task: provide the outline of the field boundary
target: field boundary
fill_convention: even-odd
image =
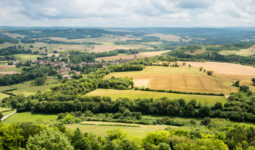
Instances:
[[[167,90],[155,89],[145,88],[141,88],[135,87],[134,90],[146,91],[159,92],[171,93],[180,94],[184,94],[199,95],[203,95],[218,96],[226,96],[222,93],[218,93],[220,94],[214,93],[208,93],[192,92],[179,91],[171,90]]]

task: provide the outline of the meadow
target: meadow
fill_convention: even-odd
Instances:
[[[58,115],[56,114],[36,114],[29,112],[25,112],[21,113],[17,113],[7,118],[3,123],[10,123],[25,122],[29,122],[46,123],[50,123],[56,120]]]
[[[55,84],[59,83],[58,82],[58,80],[54,77],[47,77],[46,84],[42,86],[37,86],[31,85],[31,82],[33,81],[29,81],[18,84],[13,85],[9,86],[0,86],[0,92],[5,90],[18,88],[15,90],[10,92],[16,95],[21,94],[25,95],[26,96],[34,94],[38,91],[43,91],[41,92],[45,91]],[[1,93],[0,94],[0,96],[3,98],[8,96],[8,95]]]
[[[85,121],[87,122],[83,122],[80,124],[74,124],[66,125],[67,129],[74,130],[77,128],[78,128],[82,131],[80,132],[91,132],[96,135],[102,136],[106,136],[108,130],[121,129],[129,133],[130,135],[135,136],[143,137],[144,136],[150,132],[156,131],[159,130],[163,130],[169,126],[165,125],[147,125],[133,124],[117,123],[103,122],[89,121]],[[179,127],[174,127],[177,128]]]
[[[181,94],[170,93],[158,92],[146,91],[128,90],[122,90],[104,89],[97,89],[97,90],[90,92],[87,94],[85,95],[90,96],[101,96],[110,97],[114,100],[115,100],[119,98],[140,99],[138,98],[151,98],[158,99],[160,98],[167,97],[171,99],[184,99],[187,101],[195,100],[200,103],[203,104],[213,105],[217,102],[225,103],[227,101],[225,97],[223,96],[215,96],[199,95]]]
[[[17,54],[13,56],[18,60],[21,61],[23,61],[36,60],[38,56],[39,58],[40,56],[40,55],[26,54]]]
[[[225,55],[231,55],[235,54],[233,55],[246,56],[251,56],[255,54],[255,45],[251,46],[250,48],[238,50],[226,50],[220,51],[220,54]]]
[[[106,76],[107,79],[113,76],[118,77],[125,77],[134,78],[134,87],[145,87],[153,89],[171,90],[180,91],[192,92],[209,93],[221,93],[228,94],[231,92],[237,91],[237,89],[231,85],[232,83],[231,81],[227,81],[217,76],[209,76],[204,72],[199,70],[199,68],[193,67],[171,67],[151,66],[147,66],[144,70],[140,71],[126,72],[120,72],[112,73]]]

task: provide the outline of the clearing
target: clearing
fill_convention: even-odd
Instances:
[[[151,98],[157,99],[161,98],[166,97],[170,99],[180,99],[182,98],[186,100],[186,101],[195,100],[199,103],[204,104],[213,105],[217,102],[225,103],[227,101],[225,97],[223,96],[215,96],[199,95],[181,94],[170,93],[158,92],[147,91],[129,90],[122,90],[104,89],[97,89],[97,90],[90,92],[87,94],[85,95],[91,96],[95,96],[110,97],[114,100],[116,100],[118,98],[127,98],[131,99],[148,98],[148,99]]]

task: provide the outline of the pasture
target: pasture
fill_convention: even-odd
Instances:
[[[117,129],[121,129],[129,133],[130,135],[135,136],[143,137],[144,136],[150,132],[156,131],[159,130],[163,130],[170,126],[164,125],[150,125],[132,124],[122,123],[104,122],[90,121],[86,121],[79,124],[74,124],[66,125],[67,129],[74,130],[77,128],[78,128],[82,131],[80,132],[92,132],[97,135],[101,136],[105,136],[107,135],[107,131]],[[175,127],[173,128],[177,128],[179,127]]]
[[[26,54],[17,54],[13,56],[18,60],[21,61],[23,61],[36,60],[38,56],[39,58],[40,56],[40,55]]]
[[[24,112],[22,113],[17,113],[7,118],[3,123],[10,123],[25,122],[29,122],[44,123],[48,123],[52,122],[56,120],[58,116],[57,114],[40,114],[28,112]]]
[[[157,99],[161,98],[166,97],[170,99],[184,99],[187,101],[195,100],[199,103],[204,104],[213,105],[217,102],[225,103],[226,102],[226,98],[223,96],[215,96],[199,95],[181,94],[169,93],[159,92],[145,91],[127,90],[122,90],[104,89],[97,89],[97,90],[90,92],[87,94],[85,95],[90,96],[95,96],[110,97],[114,100],[118,99],[119,98],[140,99],[138,98],[152,98]]]
[[[231,55],[232,54],[242,56],[251,56],[255,54],[255,45],[251,46],[250,48],[238,50],[226,50],[220,51],[220,54],[225,55]]]
[[[209,93],[223,93],[227,94],[231,92],[237,91],[237,89],[231,85],[232,83],[221,78],[217,76],[209,76],[205,73],[194,67],[188,68],[190,67],[167,67],[151,66],[147,66],[144,70],[140,71],[126,72],[118,72],[112,73],[106,76],[107,79],[113,76],[118,77],[125,77],[134,78],[134,87],[145,87],[153,89],[171,90],[180,91],[192,92]]]
[[[42,86],[35,86],[31,85],[31,82],[33,81],[29,81],[18,84],[13,85],[9,86],[0,86],[0,91],[4,91],[5,90],[17,88],[16,90],[12,91],[12,93],[17,95],[18,94],[22,94],[26,96],[34,94],[38,91],[45,91],[55,84],[59,83],[58,82],[58,80],[54,77],[47,77],[46,84]],[[5,93],[3,96],[4,99],[5,95]]]

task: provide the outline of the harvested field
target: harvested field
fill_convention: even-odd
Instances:
[[[21,69],[19,68],[17,68],[13,65],[0,65],[0,76],[2,76],[6,74],[15,74],[20,73]]]
[[[194,67],[203,67],[204,69],[214,71],[214,73],[220,74],[237,75],[254,76],[255,76],[255,67],[248,66],[237,64],[230,63],[212,62],[186,62],[187,65],[190,65]]]
[[[122,90],[104,89],[97,89],[97,90],[90,92],[87,94],[85,95],[92,96],[99,96],[110,97],[114,100],[118,99],[119,98],[140,99],[138,98],[153,98],[157,99],[161,98],[166,97],[170,99],[180,99],[182,98],[186,100],[187,101],[195,100],[199,103],[204,104],[213,105],[217,102],[225,103],[226,102],[226,98],[223,96],[214,96],[200,95],[182,94],[169,93],[161,92],[144,91],[132,90]]]
[[[107,52],[119,49],[123,49],[127,50],[132,49],[145,48],[145,46],[141,45],[116,45],[112,44],[114,45],[95,45],[93,51],[94,52]]]
[[[225,93],[227,94],[231,92],[237,91],[237,89],[231,85],[233,83],[230,81],[225,81],[224,79],[217,76],[209,76],[205,73],[204,72],[200,72],[199,69],[195,68],[181,67],[153,67],[149,66],[151,67],[146,67],[143,71],[129,72],[123,72],[113,73],[108,75],[107,78],[110,78],[111,76],[120,77],[129,77],[134,79],[134,81],[145,80],[149,80],[147,84],[147,87],[153,89],[175,90],[178,91],[196,92],[207,93]],[[135,86],[139,87],[141,84],[140,82],[136,83],[135,81]]]

